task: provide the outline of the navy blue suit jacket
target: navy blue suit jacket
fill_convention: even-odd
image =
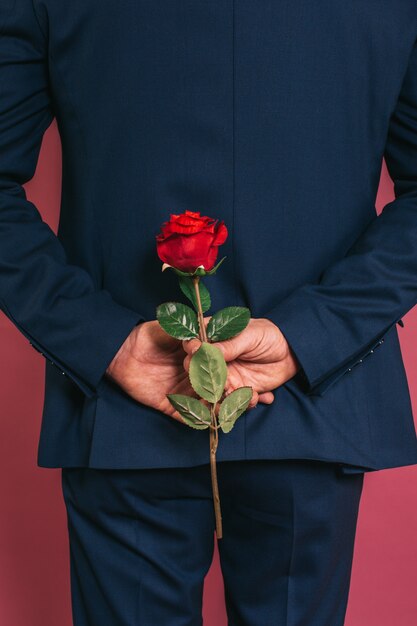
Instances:
[[[1,0],[0,13],[0,308],[46,359],[45,396],[37,464],[44,467],[87,466],[102,468],[130,468],[197,465],[209,461],[208,436],[130,398],[104,372],[132,328],[141,321],[155,319],[155,306],[170,299],[183,300],[175,275],[161,271],[154,238],[171,211],[195,210],[224,220],[231,233],[221,252],[228,257],[215,277],[209,279],[214,311],[229,305],[248,306],[254,317],[267,317],[280,327],[303,367],[299,373],[275,391],[275,403],[245,412],[228,435],[220,436],[218,459],[301,458],[340,462],[343,467],[371,470],[417,463],[417,441],[396,324],[417,303],[417,8],[415,0],[282,0],[70,0]],[[63,162],[62,203],[57,237],[41,217],[37,207],[27,199],[22,185],[34,175],[43,134],[55,117],[61,135]],[[395,197],[377,217],[375,202],[383,156],[395,185]]]

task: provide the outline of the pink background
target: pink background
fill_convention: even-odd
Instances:
[[[60,488],[60,470],[36,467],[36,454],[43,400],[44,358],[29,345],[27,340],[4,315],[0,313],[1,376],[0,395],[1,416],[0,427],[0,494],[2,505],[0,521],[0,623],[9,626],[71,626],[68,544],[65,511]],[[417,575],[417,465],[366,475],[360,509],[347,617],[345,626],[415,626],[417,622],[417,596],[415,586]],[[55,120],[45,135],[35,177],[25,186],[28,196],[38,207],[44,219],[55,232],[58,224],[61,177],[61,146]],[[213,564],[206,578],[204,601],[205,626],[226,626],[222,578],[216,549]],[[398,327],[415,413],[417,417],[417,369],[414,346],[417,340],[417,316],[415,308],[404,317],[405,328]],[[377,204],[379,210],[393,198],[392,184],[384,168],[382,175]]]

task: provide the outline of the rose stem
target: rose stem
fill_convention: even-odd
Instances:
[[[217,479],[216,460],[216,453],[218,442],[218,430],[216,420],[216,415],[215,410],[217,403],[211,403],[211,427],[209,428],[210,438],[210,461],[213,497],[216,523],[216,533],[217,539],[222,538],[222,521],[220,503],[220,499]],[[194,285],[196,296],[198,312],[199,328],[200,341],[208,342],[201,302],[199,287],[199,281],[200,277],[198,276],[192,278]]]
[[[222,521],[220,503],[220,499],[217,479],[216,458],[216,454],[218,439],[218,428],[214,429],[210,428],[210,461],[212,485],[214,505],[216,522],[216,535],[218,540],[223,537],[222,528]],[[216,418],[215,413],[215,405],[211,406],[212,424]]]

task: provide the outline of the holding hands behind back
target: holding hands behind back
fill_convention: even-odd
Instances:
[[[202,345],[199,339],[179,341],[166,333],[156,319],[148,322],[143,322],[134,328],[116,354],[106,371],[107,375],[135,400],[158,410],[182,422],[182,418],[165,396],[174,393],[198,397],[191,386],[188,375],[189,364],[192,354]],[[248,408],[253,408],[259,402],[270,404],[275,400],[272,391],[294,376],[299,366],[287,342],[277,326],[271,321],[265,318],[252,318],[245,329],[233,338],[214,343],[222,351],[228,367],[228,375],[225,390],[226,395],[240,386],[252,386],[253,395]],[[204,318],[205,325],[209,321],[210,315]]]
[[[272,390],[278,387],[294,376],[300,367],[298,362],[284,336],[276,325],[270,320],[266,318],[251,318],[246,328],[236,336],[224,341],[215,342],[215,346],[219,348],[222,352],[228,367],[228,375],[225,390],[227,394],[242,386],[252,386],[256,402],[253,406],[259,401],[270,405],[274,399]],[[188,371],[192,354],[200,347],[201,343],[199,339],[192,339],[181,342],[187,354],[184,360],[184,368]],[[211,317],[207,317],[203,319],[208,322]]]

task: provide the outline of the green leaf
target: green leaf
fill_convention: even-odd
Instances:
[[[230,432],[239,416],[245,411],[251,399],[253,391],[251,386],[245,386],[237,389],[228,395],[221,404],[218,416],[218,421],[220,426],[224,433]]]
[[[211,403],[215,403],[221,398],[227,378],[227,366],[223,354],[220,349],[207,342],[203,342],[191,358],[189,366],[189,376],[192,387],[200,396]]]
[[[192,279],[188,277],[179,277],[179,285],[182,291],[192,303],[196,311],[198,311],[197,301],[194,284]],[[206,286],[202,283],[201,278],[198,283],[200,293],[200,297],[203,313],[209,309],[211,305],[211,298]]]
[[[214,314],[210,319],[207,326],[207,335],[209,339],[214,342],[228,339],[238,334],[246,327],[250,320],[250,311],[247,307],[231,306],[223,309]]]
[[[168,399],[172,405],[182,416],[186,424],[196,429],[204,429],[208,428],[211,422],[211,417],[209,409],[197,399],[190,396],[179,394],[167,394]]]
[[[173,302],[167,302],[159,305],[156,309],[156,317],[162,328],[170,335],[178,339],[189,339],[198,337],[198,321],[196,313],[189,307],[181,303]]]

